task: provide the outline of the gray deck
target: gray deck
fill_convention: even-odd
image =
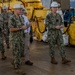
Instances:
[[[59,52],[59,51],[56,47],[56,58],[58,62],[58,64],[56,65],[51,64],[50,61],[49,53],[48,50],[49,52],[48,48],[48,44],[47,43],[39,42],[34,41],[32,45],[31,46],[31,59],[34,63],[34,65],[32,66],[28,66],[24,64],[24,59],[22,59],[22,67],[23,69],[26,73],[26,75],[75,75],[75,47],[65,47],[66,49],[67,56],[70,60],[71,59],[72,62],[70,64],[66,64],[66,65],[61,64],[61,58]],[[0,75],[18,75],[16,74],[15,73],[12,66],[10,62],[12,61],[12,52],[9,48],[9,50],[6,50],[6,54],[8,58],[6,59],[8,60],[2,61],[0,59]]]

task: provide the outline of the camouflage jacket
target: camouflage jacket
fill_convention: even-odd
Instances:
[[[3,30],[3,26],[2,23],[1,19],[2,21],[1,13],[0,15],[0,37],[4,36],[3,35],[3,31],[2,33]]]
[[[16,15],[12,15],[10,18],[8,24],[10,29],[11,28],[18,28],[19,26],[19,28],[24,25],[22,21],[21,17],[17,18]],[[18,41],[23,39],[23,32],[25,31],[22,30],[20,31],[10,32],[10,37],[11,41]]]
[[[62,31],[55,28],[55,27],[59,25],[60,27],[60,25],[64,25],[62,21],[62,20],[61,16],[57,13],[55,17],[52,13],[49,13],[46,17],[45,22],[46,26],[48,29],[48,33],[56,32],[57,31]]]
[[[1,15],[2,19],[1,19],[3,27],[4,27],[4,29],[8,28],[8,23],[9,19],[12,14],[13,13],[8,12],[6,13],[2,13]],[[5,21],[6,19],[6,23]]]

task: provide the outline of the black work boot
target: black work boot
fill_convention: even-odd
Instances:
[[[58,64],[54,57],[51,57],[51,63],[54,64]]]
[[[70,62],[72,61],[65,58],[62,58],[62,64],[66,64]]]
[[[24,63],[27,65],[28,65],[32,66],[33,64],[34,63],[29,60]]]

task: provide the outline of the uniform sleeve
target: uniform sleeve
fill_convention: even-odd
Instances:
[[[64,27],[64,22],[61,16],[60,17],[60,25],[63,25]]]
[[[3,19],[1,13],[0,16],[0,27],[3,31]]]
[[[14,22],[13,17],[10,17],[8,23],[8,27],[10,28],[14,28]]]
[[[50,29],[55,29],[55,27],[51,21],[50,15],[47,15],[45,21],[46,28],[47,27]]]

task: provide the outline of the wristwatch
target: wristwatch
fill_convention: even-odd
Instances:
[[[21,30],[22,30],[21,26],[20,29]]]

